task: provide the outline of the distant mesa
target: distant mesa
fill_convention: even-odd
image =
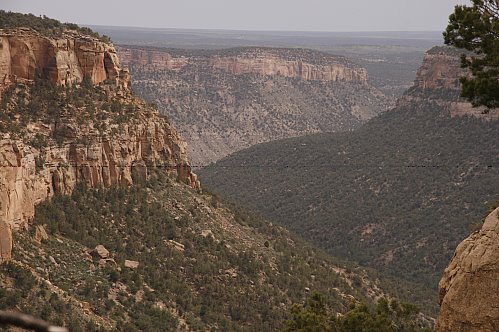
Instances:
[[[368,78],[367,70],[351,63],[342,57],[334,56],[316,51],[302,49],[258,48],[236,48],[227,50],[196,52],[190,57],[183,55],[175,55],[175,49],[170,53],[166,50],[160,50],[129,47],[118,48],[123,63],[140,67],[146,70],[152,71],[160,69],[173,70],[177,71],[194,62],[209,67],[226,71],[234,75],[255,74],[270,76],[276,75],[291,78],[299,78],[305,80],[354,82],[363,84],[367,84]]]

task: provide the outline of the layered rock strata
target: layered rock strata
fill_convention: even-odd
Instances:
[[[499,118],[499,109],[487,109],[484,107],[474,107],[467,101],[459,97],[461,88],[460,77],[472,77],[469,70],[461,67],[461,55],[463,51],[450,47],[435,47],[426,52],[421,66],[417,72],[413,87],[398,101],[399,106],[412,103],[416,103],[422,99],[429,99],[448,108],[451,116],[472,116],[488,120],[494,120]]]
[[[120,67],[116,51],[112,45],[90,36],[79,34],[74,31],[66,31],[61,38],[51,39],[31,29],[23,28],[0,30],[0,91],[11,83],[16,81],[31,80],[38,78],[48,79],[54,83],[62,85],[71,85],[81,81],[86,75],[95,84],[106,82],[126,89],[128,82],[128,72]]]
[[[190,64],[206,68],[222,70],[234,75],[255,74],[269,76],[280,76],[305,80],[353,82],[367,84],[368,78],[367,71],[363,68],[356,66],[340,57],[322,54],[320,59],[316,59],[318,52],[314,52],[315,59],[306,60],[313,52],[305,50],[271,49],[261,48],[236,49],[225,52],[201,54],[197,54],[190,57],[182,55],[177,56],[173,53],[151,49],[151,50],[128,48],[123,47],[118,49],[123,64],[136,66],[149,71],[160,70],[171,70],[178,71]],[[304,52],[303,57],[297,55]],[[290,57],[291,52],[294,56]]]

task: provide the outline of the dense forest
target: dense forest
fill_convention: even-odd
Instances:
[[[425,285],[430,285],[436,291],[437,282],[458,243],[480,224],[490,205],[497,201],[499,130],[499,121],[486,122],[472,117],[451,118],[443,105],[426,101],[396,109],[381,115],[353,133],[320,134],[262,144],[234,154],[200,171],[203,183],[212,190],[260,212],[265,216],[284,225],[335,255],[352,259],[363,265]]]

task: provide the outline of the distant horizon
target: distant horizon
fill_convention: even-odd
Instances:
[[[271,30],[249,29],[236,29],[214,28],[195,28],[161,27],[130,26],[124,25],[107,25],[97,24],[77,23],[79,26],[90,27],[120,28],[140,29],[151,30],[176,30],[181,31],[185,30],[190,31],[230,31],[239,32],[237,31],[246,32],[265,32],[288,33],[435,33],[442,34],[442,31],[438,30],[368,30],[346,30],[342,31],[338,30]],[[65,23],[72,23],[70,22],[62,22]]]
[[[0,9],[37,15],[44,15],[62,21],[85,25],[156,29],[229,30],[238,31],[282,31],[311,32],[398,32],[443,31],[448,23],[448,17],[453,11],[455,5],[470,4],[470,0],[420,0],[416,2],[409,0],[379,0],[375,2],[364,1],[318,0],[301,1],[295,0],[255,0],[251,1],[241,0],[193,0],[187,1],[159,0],[143,0],[139,2],[130,0],[110,1],[90,0],[68,4],[67,0],[40,1],[36,0],[3,0]]]

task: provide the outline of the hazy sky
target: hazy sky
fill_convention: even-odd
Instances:
[[[234,29],[249,30],[337,31],[423,31],[434,30],[441,31],[445,28],[449,15],[456,4],[469,4],[471,1],[459,0],[286,0],[77,0],[0,0],[0,9],[48,16],[62,21],[82,24],[168,28]]]

